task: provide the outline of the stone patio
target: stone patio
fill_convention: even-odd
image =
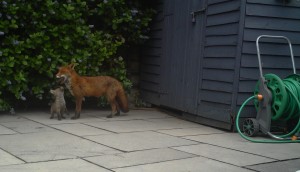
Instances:
[[[299,143],[287,144],[263,144],[251,143],[243,139],[236,133],[228,132],[182,120],[155,109],[146,109],[142,110],[132,110],[128,113],[108,120],[105,116],[111,112],[100,110],[84,110],[79,120],[71,120],[69,116],[66,120],[49,119],[50,115],[48,111],[37,111],[18,113],[16,115],[0,114],[0,172],[11,172],[15,171],[30,172],[38,172],[43,171],[52,172],[95,172],[107,172],[111,171],[118,172],[196,172],[203,171],[207,172],[214,171],[242,172],[246,171],[273,172],[295,172],[300,169],[300,147]]]

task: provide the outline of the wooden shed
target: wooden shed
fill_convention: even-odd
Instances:
[[[179,111],[183,117],[193,121],[226,129],[232,129],[234,117],[243,101],[253,94],[254,88],[259,76],[258,62],[255,41],[259,35],[278,35],[288,37],[292,42],[295,58],[296,68],[300,68],[300,0],[155,0],[157,13],[151,27],[150,39],[145,43],[141,59],[140,86],[142,98],[147,102],[158,106],[171,108]],[[261,50],[264,73],[274,73],[283,78],[292,72],[292,68],[288,46],[284,41],[264,39],[261,44]],[[255,116],[254,106],[248,106],[243,115],[245,117]]]

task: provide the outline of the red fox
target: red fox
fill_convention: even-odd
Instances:
[[[81,108],[84,97],[88,97],[92,96],[95,97],[106,96],[107,100],[110,104],[111,108],[111,114],[106,117],[111,118],[115,115],[120,115],[120,109],[125,113],[129,111],[127,97],[123,88],[122,84],[117,80],[109,76],[96,76],[92,77],[86,76],[82,76],[78,75],[74,69],[75,64],[71,64],[66,66],[60,67],[57,74],[56,73],[56,78],[60,80],[61,84],[64,83],[70,92],[76,99],[76,104],[75,115],[70,119],[76,119],[80,118]]]

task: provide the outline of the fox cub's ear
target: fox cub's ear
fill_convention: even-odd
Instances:
[[[59,87],[61,91],[64,91],[64,87]]]
[[[50,93],[53,94],[54,94],[54,90],[50,90]]]

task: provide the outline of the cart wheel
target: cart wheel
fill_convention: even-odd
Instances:
[[[253,118],[248,118],[244,120],[243,125],[243,131],[245,135],[252,137],[256,135],[259,131],[259,124],[257,120]]]

